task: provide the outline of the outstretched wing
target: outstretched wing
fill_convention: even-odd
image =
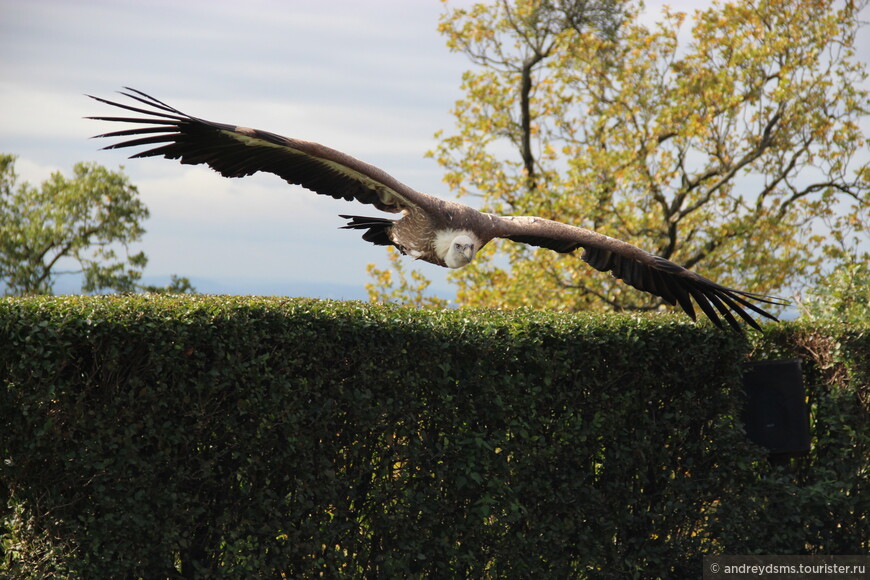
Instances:
[[[718,326],[722,326],[720,315],[734,328],[740,330],[740,325],[733,315],[736,314],[752,327],[758,329],[759,325],[746,310],[776,321],[775,316],[750,301],[782,306],[787,302],[780,299],[725,287],[672,262],[644,251],[631,244],[582,228],[536,217],[503,217],[498,221],[495,236],[546,248],[563,253],[569,253],[581,247],[585,250],[581,258],[599,271],[608,272],[639,290],[658,296],[671,305],[679,304],[691,318],[695,320],[694,300],[705,314]]]
[[[373,205],[381,210],[396,213],[413,206],[428,207],[434,198],[411,189],[380,169],[341,152],[316,143],[288,138],[264,131],[208,121],[190,116],[140,91],[128,87],[121,94],[138,102],[139,107],[90,96],[97,101],[143,115],[135,117],[97,116],[89,119],[135,124],[135,127],[103,134],[96,137],[134,137],[105,147],[109,149],[157,145],[152,148],[133,154],[131,158],[158,156],[179,160],[185,164],[206,164],[226,177],[242,177],[261,171],[276,174],[290,183],[300,185],[316,193],[350,201],[354,200]]]

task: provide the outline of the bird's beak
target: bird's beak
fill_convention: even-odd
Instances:
[[[463,251],[463,255],[466,259],[469,264],[473,259],[474,255],[474,250],[473,246],[469,246]]]

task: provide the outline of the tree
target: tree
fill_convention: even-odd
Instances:
[[[371,283],[365,285],[371,302],[395,303],[404,306],[409,306],[421,308],[443,308],[448,306],[448,300],[435,296],[426,296],[426,290],[432,282],[417,270],[406,271],[401,255],[392,247],[387,247],[391,268],[379,269],[373,264],[367,265],[367,273],[375,280]]]
[[[173,294],[194,293],[197,291],[188,278],[178,276],[173,273],[170,277],[170,284],[162,287],[154,285],[137,285],[138,288],[147,293],[158,294]]]
[[[865,260],[842,265],[823,278],[817,287],[808,290],[798,304],[803,316],[813,320],[828,320],[853,326],[870,324],[870,262]]]
[[[687,17],[668,10],[652,29],[639,22],[638,9],[628,2],[613,0],[611,13],[625,16],[622,25],[608,35],[580,27],[566,15],[582,13],[586,1],[506,0],[446,12],[440,26],[451,49],[465,54],[477,68],[463,76],[464,97],[453,108],[458,131],[445,136],[432,154],[446,170],[446,182],[461,196],[477,196],[484,209],[506,214],[532,214],[587,227],[625,240],[728,285],[755,292],[775,293],[819,279],[826,261],[847,261],[853,257],[835,241],[849,234],[866,241],[870,211],[870,165],[856,156],[867,144],[859,124],[870,103],[861,85],[867,74],[855,54],[854,40],[864,2],[825,0],[734,0],[696,11],[688,43],[679,33]],[[527,304],[556,309],[653,309],[661,303],[606,276],[591,273],[577,255],[561,255],[508,242],[490,244],[473,264],[453,274],[460,304],[507,307]]]
[[[57,275],[75,273],[83,275],[82,292],[91,292],[107,289],[130,292],[142,287],[137,284],[148,259],[143,252],[130,253],[129,244],[140,240],[145,231],[140,224],[150,214],[138,196],[138,190],[121,171],[115,172],[93,163],[77,163],[70,179],[55,171],[38,189],[25,182],[20,184],[14,169],[15,156],[2,154],[0,158],[0,280],[7,295],[51,294]],[[169,289],[181,291],[192,290],[188,280],[175,278]],[[75,263],[76,269],[69,271],[57,270]]]

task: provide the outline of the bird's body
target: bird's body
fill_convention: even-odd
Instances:
[[[607,271],[640,290],[659,296],[671,305],[679,304],[690,317],[695,318],[693,299],[713,322],[721,326],[720,315],[733,327],[740,328],[734,313],[756,329],[759,325],[743,308],[771,319],[776,318],[750,301],[781,305],[778,299],[724,287],[661,257],[657,257],[631,244],[579,227],[533,216],[503,216],[482,212],[458,202],[441,199],[410,188],[378,168],[329,147],[250,128],[207,121],[183,113],[139,91],[130,88],[125,94],[148,109],[92,97],[101,102],[147,117],[90,117],[99,120],[132,123],[137,126],[98,137],[135,137],[110,146],[106,149],[157,145],[131,157],[164,156],[188,164],[206,164],[226,177],[240,177],[263,171],[276,174],[288,182],[337,199],[354,200],[402,217],[391,219],[380,217],[340,216],[350,220],[344,228],[364,230],[363,239],[377,245],[392,245],[412,258],[455,269],[467,265],[484,245],[496,237],[567,253],[583,247],[583,259],[597,270]]]
[[[456,268],[463,266],[447,262],[453,240],[460,236],[467,236],[474,245],[472,256],[489,240],[478,237],[477,232],[484,231],[479,226],[478,212],[464,211],[465,207],[458,204],[442,204],[438,212],[423,211],[413,208],[406,211],[401,219],[394,221],[388,234],[398,249],[412,257],[444,267]]]

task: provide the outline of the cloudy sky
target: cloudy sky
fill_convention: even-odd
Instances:
[[[345,0],[313,2],[309,0],[187,0],[0,0],[0,151],[18,155],[17,170],[21,179],[37,184],[57,169],[67,174],[76,161],[94,161],[113,169],[122,164],[152,213],[140,248],[149,256],[147,279],[164,284],[172,273],[190,277],[199,291],[241,294],[255,293],[363,298],[367,263],[386,265],[384,250],[358,240],[358,233],[338,230],[342,222],[337,213],[370,213],[373,209],[316,196],[268,174],[230,181],[202,167],[183,166],[163,159],[127,160],[124,151],[99,151],[100,143],[87,137],[113,129],[83,116],[111,114],[107,107],[87,98],[84,93],[110,98],[122,85],[138,88],[188,113],[212,120],[260,128],[285,135],[321,142],[379,166],[418,190],[449,196],[438,165],[423,154],[435,146],[434,132],[453,127],[449,111],[458,96],[461,73],[469,66],[463,56],[450,53],[435,29],[444,5],[437,0]],[[686,12],[707,2],[648,0],[648,14],[658,14],[663,3]],[[442,269],[424,264],[421,269],[441,292],[449,292]]]

